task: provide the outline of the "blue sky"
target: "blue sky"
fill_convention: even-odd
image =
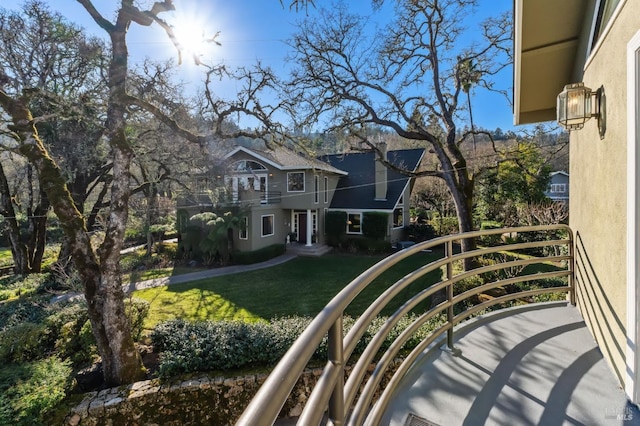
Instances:
[[[203,55],[209,63],[223,63],[230,67],[249,66],[259,60],[277,70],[283,70],[287,49],[285,42],[295,29],[295,22],[304,18],[305,14],[312,16],[317,12],[314,8],[296,11],[288,8],[289,0],[284,0],[284,7],[276,0],[173,0],[177,10],[171,20],[185,22],[188,28],[197,29],[198,33],[209,37],[219,31],[222,47],[213,47]],[[159,28],[146,28],[132,25],[128,37],[131,62],[140,62],[146,56],[156,60],[178,59],[175,49]],[[500,127],[504,130],[513,129],[511,107],[503,96],[476,90],[473,97],[474,119],[476,125],[489,129]],[[104,33],[89,17],[84,8],[73,0],[47,0],[49,7],[82,26],[91,33],[105,38]],[[512,8],[512,0],[480,0],[481,6],[474,17],[478,21],[490,16],[496,16]],[[181,66],[181,79],[192,82],[194,88],[202,79],[202,71],[186,60]],[[113,18],[115,11],[115,6],[121,2],[114,0],[94,0],[95,7],[107,18]],[[512,82],[512,68],[508,67],[501,74],[497,83],[498,88],[511,92]],[[371,14],[371,2],[367,0],[352,0],[347,3],[354,11]],[[19,9],[23,0],[0,0],[0,8]],[[317,7],[330,7],[331,1],[315,0]],[[394,2],[390,0],[385,3],[388,11]],[[149,0],[139,0],[140,4],[152,4]]]

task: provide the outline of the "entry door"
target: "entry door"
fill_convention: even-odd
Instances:
[[[305,213],[298,213],[298,241],[303,244],[307,244],[307,214]]]
[[[625,391],[629,399],[636,404],[640,402],[640,355],[637,348],[640,343],[640,266],[638,260],[640,252],[640,245],[638,241],[638,232],[640,228],[640,217],[638,206],[640,199],[640,150],[639,146],[640,138],[640,30],[627,45],[627,144],[627,287],[627,337],[626,364]]]

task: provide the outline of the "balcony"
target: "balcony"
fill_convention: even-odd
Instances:
[[[281,203],[282,196],[280,191],[268,191],[268,192],[249,190],[241,190],[234,193],[233,192],[229,194],[229,199],[225,204],[232,204],[236,205],[240,204],[245,205],[273,205]]]
[[[313,321],[278,364],[239,420],[237,425],[269,425],[275,422],[288,396],[318,345],[327,337],[329,345],[327,363],[301,414],[290,423],[315,425],[325,421],[335,425],[384,424],[409,426],[495,424],[605,424],[612,422],[640,425],[640,416],[635,407],[627,405],[625,396],[613,374],[606,364],[575,306],[573,239],[571,230],[565,225],[556,225],[470,232],[444,237],[414,245],[387,258],[363,273],[343,289]],[[444,246],[443,257],[419,268],[393,284],[375,300],[344,336],[342,323],[344,310],[364,288],[385,271],[409,256]],[[370,323],[395,296],[402,293],[410,284],[436,269],[442,270],[442,280],[407,298],[368,342],[363,352],[355,357],[354,352]],[[431,307],[420,315],[383,350],[383,343],[396,324],[413,309],[429,299]],[[400,349],[420,327],[436,318],[443,319],[409,354]],[[455,249],[462,239],[476,239],[480,248],[463,253]],[[552,298],[553,302],[540,302],[541,298]],[[351,367],[347,378],[345,364]]]

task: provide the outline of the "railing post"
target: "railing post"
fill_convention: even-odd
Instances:
[[[446,288],[447,296],[447,300],[449,303],[447,310],[447,321],[451,326],[447,331],[447,344],[448,348],[452,350],[454,349],[453,338],[453,322],[454,314],[453,305],[451,304],[453,297],[453,286],[451,283],[453,276],[453,267],[452,263],[453,249],[453,244],[451,240],[449,240],[446,245],[446,249],[445,253],[448,260],[446,267],[447,280],[449,283]]]
[[[576,306],[576,301],[575,266],[575,249],[574,244],[573,231],[569,229],[569,254],[570,258],[568,263],[568,267],[570,274],[568,277],[569,291],[569,295],[570,303],[574,306]]]
[[[328,357],[330,362],[336,366],[339,371],[337,380],[329,401],[329,418],[333,425],[340,426],[344,425],[344,364],[343,341],[343,316],[341,315],[330,328],[328,332]]]

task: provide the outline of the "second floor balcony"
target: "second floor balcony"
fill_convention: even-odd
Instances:
[[[417,244],[390,256],[357,277],[338,294],[314,320],[279,363],[237,423],[241,425],[268,425],[292,412],[280,412],[303,369],[318,346],[328,340],[327,362],[302,411],[293,418],[276,424],[388,425],[409,426],[482,425],[640,424],[640,414],[635,406],[628,403],[619,380],[609,367],[576,307],[573,242],[572,231],[563,224],[502,230],[481,231],[445,237]],[[343,311],[374,279],[399,262],[422,251],[443,249],[443,256],[406,275],[381,293],[349,330],[343,328]],[[396,295],[405,301],[372,336],[365,337],[367,327]],[[436,270],[441,270],[442,279],[415,294],[405,294],[409,285]],[[461,238],[475,238],[479,243],[477,249],[464,254],[455,249]],[[425,301],[430,301],[401,332],[396,329],[401,320]],[[432,324],[431,330],[410,350],[402,350],[425,324]],[[525,239],[518,237],[525,234],[532,236]],[[581,300],[582,304],[599,302]]]

